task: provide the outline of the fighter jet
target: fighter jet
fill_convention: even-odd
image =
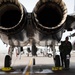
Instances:
[[[36,4],[32,12],[31,13],[27,12],[27,11],[23,4],[22,4],[17,0],[0,0],[0,37],[3,42],[4,43],[8,45],[10,45],[11,52],[10,55],[12,59],[12,52],[14,47],[18,47],[22,46],[21,47],[25,46],[30,43],[31,45],[32,43],[32,45],[37,43],[38,44],[42,45],[42,43],[41,42],[46,40],[47,42],[49,39],[50,43],[54,46],[52,46],[53,48],[51,49],[55,50],[53,49],[55,44],[55,43],[60,41],[63,33],[64,33],[65,30],[68,30],[69,31],[74,29],[75,27],[75,25],[71,23],[75,22],[75,17],[71,15],[67,15],[67,9],[66,4],[62,1],[64,0],[39,0]],[[44,45],[46,43],[45,41]]]

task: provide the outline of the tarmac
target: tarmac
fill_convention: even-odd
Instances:
[[[30,60],[31,58],[32,60],[35,59],[35,65],[32,63],[30,66],[30,68],[29,75],[75,75],[75,53],[73,53],[71,54],[70,63],[70,69],[68,70],[63,70],[65,69],[61,70],[53,70],[51,69],[55,66],[54,65],[53,57],[45,57],[41,55],[40,55],[36,57],[32,57],[31,54],[28,58],[26,54],[21,54],[23,55],[16,56],[16,54],[13,54],[12,58],[12,62],[11,67],[13,67],[13,70],[10,72],[3,72],[1,69],[3,66],[4,68],[4,59],[6,54],[2,54],[0,53],[0,75],[27,75],[23,73],[25,72],[24,71]]]

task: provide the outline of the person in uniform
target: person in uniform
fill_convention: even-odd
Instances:
[[[70,59],[70,53],[72,49],[72,45],[70,41],[69,42],[69,37],[67,37],[66,36],[65,41],[62,41],[60,46],[59,47],[60,55],[61,59],[62,67],[64,67],[63,62],[65,65],[65,69],[69,69]]]

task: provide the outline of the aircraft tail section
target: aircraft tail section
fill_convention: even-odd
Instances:
[[[23,5],[17,0],[0,0],[0,36],[2,40],[4,43],[9,44],[15,46],[22,46],[27,45],[30,41],[31,40],[33,39],[37,41],[46,40],[50,39],[48,40],[54,39],[58,41],[61,39],[63,31],[61,29],[65,28],[64,27],[64,23],[66,19],[67,15],[67,9],[65,3],[61,0],[39,0],[33,10],[32,13],[28,13]]]

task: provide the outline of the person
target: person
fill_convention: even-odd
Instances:
[[[70,53],[72,49],[72,45],[70,41],[69,42],[69,37],[67,37],[66,36],[65,41],[61,41],[61,45],[59,47],[60,54],[62,66],[63,67],[64,67],[63,63],[64,65],[65,63],[65,69],[69,69],[70,59]]]

